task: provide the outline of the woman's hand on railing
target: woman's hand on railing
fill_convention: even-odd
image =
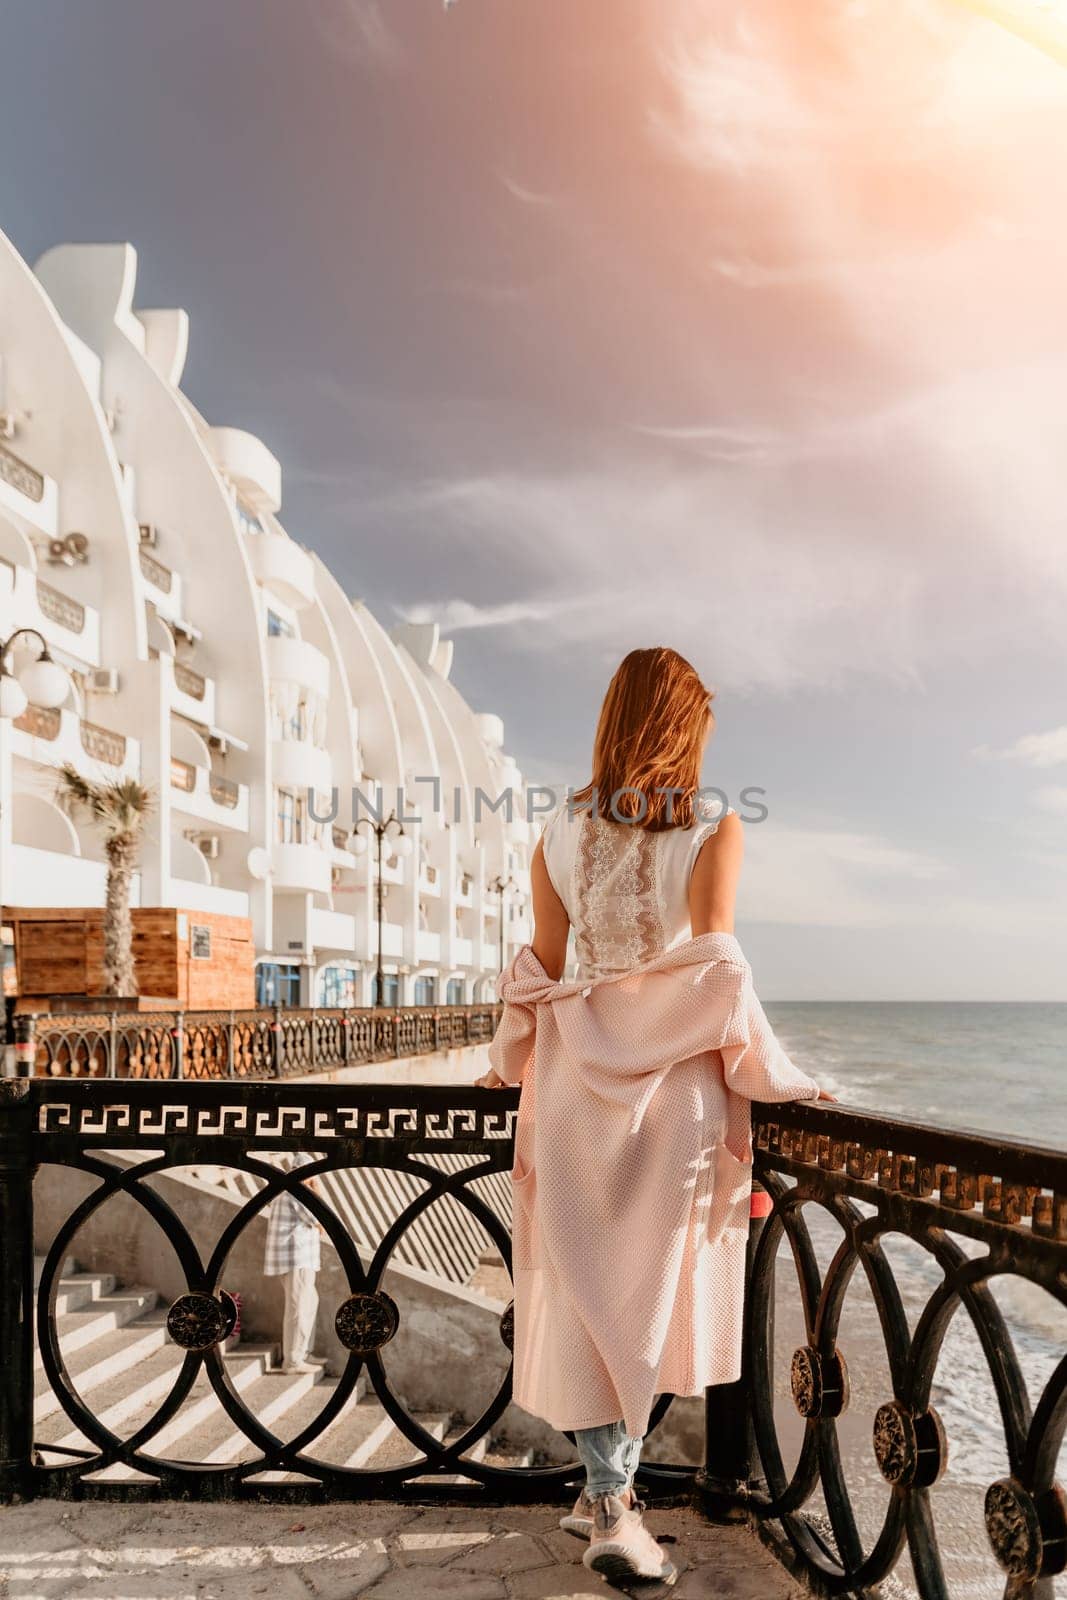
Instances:
[[[820,1086],[818,1096],[819,1101],[837,1102],[838,1096],[824,1087]]]
[[[484,1075],[474,1081],[474,1087],[491,1088],[489,1089],[506,1087],[504,1080],[497,1074],[493,1068],[490,1068]]]

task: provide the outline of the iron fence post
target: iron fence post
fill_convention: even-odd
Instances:
[[[741,1376],[736,1382],[708,1387],[705,1392],[705,1461],[698,1480],[707,1513],[713,1520],[726,1520],[737,1513],[749,1490],[756,1486],[759,1460],[753,1427],[751,1399],[751,1336],[748,1292],[755,1255],[766,1220],[765,1215],[756,1214],[766,1200],[765,1191],[757,1183],[753,1189],[754,1202],[746,1251],[746,1300],[743,1323]],[[773,1353],[773,1287],[766,1332]]]
[[[174,1079],[182,1079],[184,1075],[184,1015],[182,1011],[177,1011],[176,1024],[172,1032],[174,1060]]]
[[[16,1014],[14,1021],[14,1044],[15,1078],[32,1078],[36,1055],[36,1015],[27,1013]]]
[[[231,1007],[229,1014],[227,1032],[227,1075],[231,1080],[235,1077],[236,1071],[234,1051],[235,1037],[235,1012]]]
[[[18,1079],[0,1081],[0,1349],[4,1353],[0,1369],[0,1503],[9,1503],[29,1495],[33,1444],[33,1378],[32,1315],[33,1311],[32,1120],[29,1082]]]
[[[284,1041],[282,1023],[282,1009],[280,1005],[275,1005],[272,1029],[273,1071],[274,1077],[280,1077],[283,1071],[284,1061]]]

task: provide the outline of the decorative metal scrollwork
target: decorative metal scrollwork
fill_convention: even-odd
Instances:
[[[193,1291],[178,1297],[171,1306],[166,1316],[166,1329],[173,1342],[187,1351],[205,1351],[224,1341],[232,1332],[237,1320],[237,1305],[229,1294],[221,1290],[218,1298],[204,1291]]]
[[[843,1356],[836,1349],[826,1354],[807,1345],[796,1350],[792,1358],[790,1378],[794,1403],[799,1414],[806,1419],[821,1417],[837,1417],[847,1409],[850,1393],[848,1370]]]
[[[947,1464],[947,1441],[939,1414],[932,1408],[919,1415],[914,1415],[898,1401],[882,1405],[875,1414],[873,1434],[875,1454],[879,1468],[887,1482],[899,1486],[931,1487],[942,1474]]]
[[[335,1328],[339,1341],[350,1351],[364,1355],[376,1352],[394,1337],[399,1327],[399,1311],[391,1297],[381,1290],[371,1293],[358,1293],[351,1296],[339,1307],[335,1319]]]
[[[514,1303],[512,1300],[501,1315],[499,1329],[501,1339],[506,1348],[513,1353],[514,1347],[515,1315]]]
[[[987,1490],[984,1509],[987,1534],[997,1562],[1013,1579],[1026,1582],[1063,1571],[1067,1563],[1067,1497],[1059,1486],[1055,1485],[1043,1495],[1034,1496],[1013,1477],[996,1481]]]

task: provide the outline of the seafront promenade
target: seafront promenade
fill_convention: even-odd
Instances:
[[[236,1528],[233,1508],[222,1505],[131,1506],[39,1503],[0,1512],[0,1597],[4,1600],[260,1600],[531,1600],[568,1600],[617,1594],[581,1564],[582,1545],[557,1528],[560,1507],[554,1504],[486,1509],[377,1505],[298,1508],[261,1507],[243,1513]],[[806,1593],[744,1527],[710,1527],[691,1508],[657,1508],[648,1519],[658,1537],[666,1537],[681,1574],[676,1587],[636,1586],[632,1593],[646,1600],[661,1592],[688,1600],[799,1600]]]

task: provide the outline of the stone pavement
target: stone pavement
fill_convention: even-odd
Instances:
[[[294,1507],[185,1504],[132,1505],[37,1503],[0,1509],[0,1600],[321,1600],[567,1600],[620,1594],[581,1565],[583,1544],[558,1529],[559,1506],[411,1508],[377,1503],[365,1506]],[[802,1593],[746,1528],[710,1526],[689,1508],[651,1510],[648,1523],[657,1536],[673,1536],[672,1556],[682,1573],[674,1589],[645,1585],[632,1592],[645,1600],[668,1594],[682,1600],[802,1600]]]

